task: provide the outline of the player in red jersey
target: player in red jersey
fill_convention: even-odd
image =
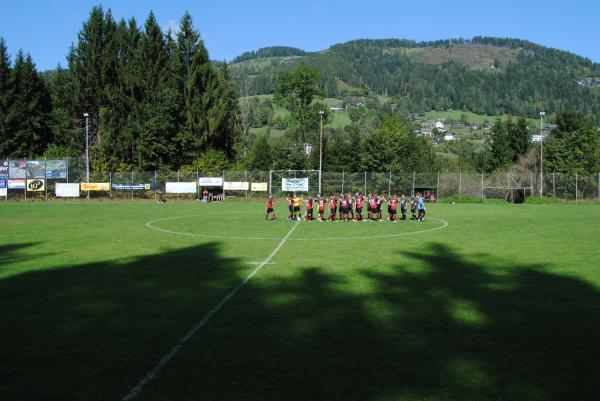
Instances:
[[[349,207],[350,203],[347,198],[346,199],[345,197],[341,199],[340,205],[341,211],[342,221],[349,221],[348,215],[349,213]]]
[[[269,213],[271,213],[274,221],[276,218],[275,212],[273,206],[272,194],[269,194],[267,199],[266,214],[265,221],[268,221],[269,215]]]
[[[356,210],[356,217],[355,221],[362,221],[363,219],[362,213],[363,205],[363,198],[361,194],[362,193],[357,193],[356,200],[355,198]]]
[[[294,201],[292,194],[288,198],[287,197],[289,213],[288,220],[292,220],[293,219],[294,209],[293,203]]]
[[[389,201],[389,220],[395,222],[397,222],[397,212],[398,200],[397,195],[394,195]]]
[[[324,212],[326,200],[323,198],[322,194],[319,194],[317,204],[318,202],[318,207],[319,221],[322,222],[324,221]]]
[[[334,195],[331,195],[329,201],[330,215],[329,213],[328,220],[332,221],[336,221],[337,204],[337,200]]]
[[[306,202],[306,212],[305,221],[312,221],[313,219],[313,198],[310,196],[308,196]]]
[[[377,200],[375,196],[371,196],[368,201],[369,203],[369,207],[368,218],[369,220],[373,220],[373,216],[372,218],[373,213],[376,213],[377,216]]]

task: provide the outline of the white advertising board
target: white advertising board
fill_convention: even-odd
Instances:
[[[56,183],[55,191],[56,197],[80,197],[79,183]]]
[[[255,182],[251,183],[251,191],[261,191],[265,192],[268,191],[268,183],[253,183]]]
[[[198,182],[199,180],[199,186],[208,187],[222,187],[223,185],[223,178],[221,177],[199,177]]]
[[[282,178],[282,191],[287,192],[297,192],[295,191],[304,192],[308,192],[309,184],[308,178]]]
[[[0,197],[6,197],[7,195],[7,188],[0,188]]]
[[[224,182],[223,186],[224,190],[238,190],[245,191],[249,189],[249,182]]]
[[[196,182],[192,181],[193,182],[166,182],[166,193],[196,193],[197,191]]]

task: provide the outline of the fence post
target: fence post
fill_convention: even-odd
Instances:
[[[269,191],[267,191],[271,194],[273,194],[272,187],[272,170],[269,170]],[[321,190],[320,185],[320,171],[319,174],[319,193]]]
[[[481,198],[483,201],[484,197],[484,174],[482,170],[481,175]]]
[[[552,184],[553,198],[557,197],[556,196],[555,191],[555,174],[553,171],[552,176]]]
[[[600,200],[600,173],[598,173],[598,200]]]
[[[530,172],[530,187],[531,195],[532,197],[534,192],[533,179],[533,172]]]
[[[131,174],[131,200],[135,199],[134,198],[133,184],[134,182],[134,172],[132,169]]]
[[[244,170],[245,174],[245,181],[248,182],[247,171],[248,170]],[[245,192],[246,200],[248,197],[248,188]]]
[[[45,199],[46,203],[48,199],[48,192],[47,194],[48,185],[47,172],[46,174],[47,168],[47,157],[45,157],[44,160],[44,180],[45,186],[44,184],[45,190]]]
[[[392,197],[391,196],[391,169],[389,172],[388,189],[388,198]]]
[[[27,199],[27,177],[28,173],[27,166],[27,160],[28,159],[24,158],[25,164],[25,179],[24,192],[24,196],[25,202]]]
[[[155,169],[154,171],[154,188],[155,202],[157,202],[158,201],[157,196],[158,185],[157,180],[157,173]]]
[[[112,201],[112,171],[109,171],[109,197]]]
[[[197,195],[197,199],[200,200],[200,194],[199,177],[199,172],[200,171],[196,170],[196,179]]]
[[[439,199],[440,193],[439,187],[440,185],[440,173],[438,170],[437,174],[437,178],[436,195],[436,199]]]
[[[345,174],[344,170],[342,173],[342,181],[341,192],[344,193]]]
[[[578,174],[576,171],[575,176],[575,197],[576,205],[578,202]]]
[[[367,191],[367,173],[365,170],[364,175],[364,191],[363,195],[365,195],[366,197]]]
[[[6,182],[6,186],[5,201],[8,202],[8,180],[9,176],[8,173],[8,169],[7,171]],[[8,157],[6,160],[7,164],[7,169],[8,167],[9,161]],[[67,176],[68,178],[68,173]]]
[[[66,171],[66,178],[68,184],[69,182],[69,158],[67,155]]]
[[[225,201],[225,171],[223,168],[222,172],[223,184],[222,197],[222,201]]]
[[[412,189],[411,196],[414,196],[415,194],[415,187],[416,173],[414,170],[413,172]]]
[[[462,171],[459,170],[459,199],[462,199]]]

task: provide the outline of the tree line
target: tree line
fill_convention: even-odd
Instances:
[[[198,31],[194,28],[191,15],[186,12],[181,19],[178,32],[163,32],[152,11],[141,28],[134,19],[115,21],[110,10],[94,7],[78,35],[77,43],[70,47],[67,58],[68,66],[45,74],[38,73],[31,57],[20,50],[12,64],[2,39],[0,51],[0,154],[10,157],[31,157],[44,154],[81,155],[83,150],[83,114],[88,113],[94,147],[91,155],[95,169],[137,168],[142,169],[176,168],[193,163],[198,154],[210,149],[219,150],[228,160],[234,157],[234,141],[237,133],[238,97],[230,77],[227,64],[213,65]]]

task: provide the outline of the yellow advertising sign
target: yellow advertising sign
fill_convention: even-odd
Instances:
[[[84,183],[83,181],[80,185],[81,187],[81,191],[109,191],[110,189],[110,183]]]
[[[41,192],[45,191],[45,180],[43,179],[27,179],[26,185],[27,191],[37,192]]]

